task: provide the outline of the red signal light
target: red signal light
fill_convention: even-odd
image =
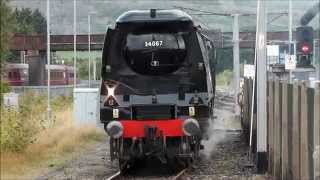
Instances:
[[[310,49],[310,47],[306,44],[304,44],[301,48],[302,52],[305,54],[309,53]]]

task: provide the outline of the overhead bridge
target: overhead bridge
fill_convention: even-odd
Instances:
[[[11,45],[10,49],[13,51],[34,50],[43,51],[47,50],[46,49],[46,42],[47,44],[46,36],[45,34],[31,35],[16,34],[14,37],[13,41],[14,41]],[[73,46],[73,35],[51,35],[50,38],[51,51],[72,51],[74,47]],[[91,50],[102,50],[103,46],[104,38],[105,34],[94,34],[92,35],[91,36]],[[88,35],[77,35],[77,41],[76,46],[78,51],[84,51],[88,50]]]
[[[31,50],[46,51],[46,34],[34,35],[30,35],[16,34],[13,39],[10,50],[15,51]],[[73,51],[73,35],[51,35],[51,51]],[[232,37],[232,33],[222,33],[218,31],[206,31],[205,33],[214,41],[215,47],[220,48],[229,48],[233,46]],[[240,42],[240,48],[254,48],[255,42],[255,32],[241,32],[239,36]],[[105,37],[105,34],[91,34],[91,50],[102,50]],[[284,42],[288,40],[288,31],[283,31],[279,32],[268,32],[268,41]],[[88,35],[77,35],[77,41],[76,46],[78,51],[84,51],[88,50]],[[317,35],[320,33],[314,33]],[[319,38],[318,36],[314,38]]]

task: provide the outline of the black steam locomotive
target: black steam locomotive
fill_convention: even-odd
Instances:
[[[129,11],[123,14],[117,19],[115,27],[107,30],[103,51],[100,118],[110,138],[110,149],[111,159],[118,159],[121,170],[135,160],[154,156],[164,163],[177,160],[184,164],[191,162],[198,156],[199,150],[203,147],[200,143],[202,139],[207,137],[206,132],[212,118],[215,89],[215,78],[213,64],[210,54],[214,51],[212,44],[195,24],[191,17],[183,11],[177,10],[153,10]]]

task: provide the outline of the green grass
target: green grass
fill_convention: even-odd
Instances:
[[[56,54],[58,58],[63,59],[68,61],[72,61],[74,56],[73,51],[57,51]],[[77,51],[77,59],[88,59],[89,55],[88,51]],[[102,51],[91,51],[91,58],[93,59],[100,58],[101,60],[102,55]]]
[[[19,109],[15,110],[11,109],[7,109],[1,106],[1,179],[32,179],[36,176],[53,167],[57,167],[61,166],[71,158],[71,157],[89,147],[94,143],[100,142],[105,139],[105,133],[95,127],[95,124],[75,125],[73,116],[72,105],[72,99],[69,97],[57,97],[52,100],[52,108],[53,124],[49,124],[46,118],[46,97],[42,95],[37,95],[29,92],[21,98]]]
[[[216,79],[216,83],[218,87],[225,87],[231,85],[233,74],[234,73],[230,70],[226,70],[222,72],[218,74],[217,73]]]

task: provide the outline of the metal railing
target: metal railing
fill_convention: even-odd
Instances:
[[[20,94],[24,92],[31,91],[37,94],[43,94],[47,92],[47,86],[12,86],[11,88],[13,93],[14,92]],[[67,96],[72,96],[74,86],[72,85],[61,85],[57,86],[50,86],[51,94],[51,96],[60,96],[58,95]],[[85,80],[81,80],[79,84],[77,84],[77,88],[89,88],[88,81]],[[100,84],[100,81],[91,81],[91,88],[99,88]]]

